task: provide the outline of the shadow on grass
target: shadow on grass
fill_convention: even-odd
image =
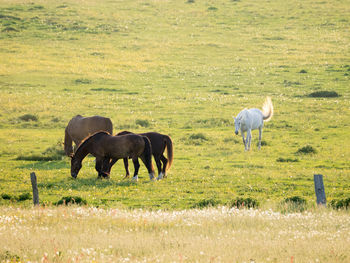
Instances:
[[[60,160],[62,161],[39,161],[31,163],[25,164],[18,166],[17,167],[17,168],[22,169],[49,170],[63,169],[67,169],[70,168],[70,164],[66,161],[64,160]]]
[[[41,182],[37,184],[39,188],[52,189],[58,188],[64,191],[73,190],[91,189],[93,192],[93,188],[98,189],[111,188],[126,187],[135,186],[141,183],[139,182],[135,182],[130,179],[126,179],[121,181],[117,181],[112,179],[98,179],[96,173],[96,177],[92,176],[88,178],[81,178],[73,179],[68,172],[65,178],[54,181]],[[147,182],[142,182],[143,184]]]

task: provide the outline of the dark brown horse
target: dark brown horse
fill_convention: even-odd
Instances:
[[[80,115],[77,115],[70,120],[65,130],[64,149],[67,156],[73,155],[72,141],[75,143],[76,147],[86,138],[91,135],[99,131],[106,131],[113,135],[113,126],[111,120],[108,118],[102,117],[100,116],[84,117]]]
[[[150,140],[152,147],[152,153],[155,159],[156,165],[157,163],[158,175],[157,180],[161,179],[166,176],[166,171],[170,169],[173,161],[173,146],[171,138],[167,135],[162,134],[155,132],[149,132],[145,133],[137,134],[141,136],[146,136]],[[124,164],[126,172],[126,177],[130,176],[129,175],[128,163],[128,159],[124,157]],[[117,136],[129,134],[134,134],[128,131],[123,131],[119,133],[118,132]],[[168,159],[164,156],[165,147],[167,150],[167,155]],[[113,166],[113,160],[111,164]],[[162,166],[163,163],[163,168]]]
[[[154,178],[154,170],[151,159],[152,155],[152,149],[150,141],[147,137],[133,134],[122,136],[113,136],[106,132],[98,132],[86,138],[78,147],[71,160],[71,177],[76,178],[82,166],[82,161],[89,153],[96,157],[96,162],[95,169],[97,170],[99,178],[102,177],[109,177],[110,165],[110,159],[114,159],[115,163],[118,159],[125,158],[132,158],[134,164],[135,170],[133,178],[134,180],[138,180],[138,172],[140,165],[138,159],[140,157],[147,169],[151,180]]]

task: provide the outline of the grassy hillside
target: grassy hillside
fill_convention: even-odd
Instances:
[[[314,204],[313,173],[323,173],[328,200],[350,197],[350,110],[349,8],[348,1],[281,1],[222,0],[218,1],[68,1],[0,1],[0,193],[0,204],[31,205],[31,200],[17,201],[21,195],[31,192],[29,173],[34,170],[38,177],[40,200],[44,203],[55,203],[64,196],[80,196],[92,205],[120,207],[171,208],[177,209],[194,207],[206,200],[224,204],[238,197],[255,198],[263,205],[275,205],[288,197],[299,196]],[[172,136],[175,149],[175,159],[167,179],[159,182],[149,182],[146,169],[142,165],[138,184],[122,179],[124,172],[121,160],[114,166],[110,180],[97,180],[93,158],[86,158],[77,180],[70,178],[70,159],[61,156],[64,129],[70,119],[77,114],[111,117],[116,132],[126,129],[136,132],[157,131]],[[261,107],[266,96],[271,96],[276,113],[264,129],[262,150],[257,150],[257,132],[253,132],[252,151],[245,152],[240,136],[234,136],[232,116],[244,108]],[[314,97],[309,94],[320,91],[336,92],[337,97]],[[317,153],[296,153],[305,146],[311,146]]]

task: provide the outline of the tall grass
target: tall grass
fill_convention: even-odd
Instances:
[[[0,261],[76,262],[226,262],[348,262],[350,255],[349,239],[350,221],[347,213],[324,210],[305,213],[293,213],[285,215],[270,211],[230,209],[226,207],[177,211],[158,211],[103,209],[73,206],[69,207],[29,209],[1,208],[0,222],[2,229],[0,233]]]

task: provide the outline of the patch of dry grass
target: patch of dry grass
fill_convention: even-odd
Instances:
[[[161,210],[157,211],[106,209],[74,207],[26,209],[1,207],[0,215],[0,259],[4,261],[14,259],[18,261],[45,262],[348,262],[350,258],[350,218],[347,212],[338,212],[327,210],[287,214],[276,213],[271,210],[242,210],[223,207],[198,210],[167,211]]]

